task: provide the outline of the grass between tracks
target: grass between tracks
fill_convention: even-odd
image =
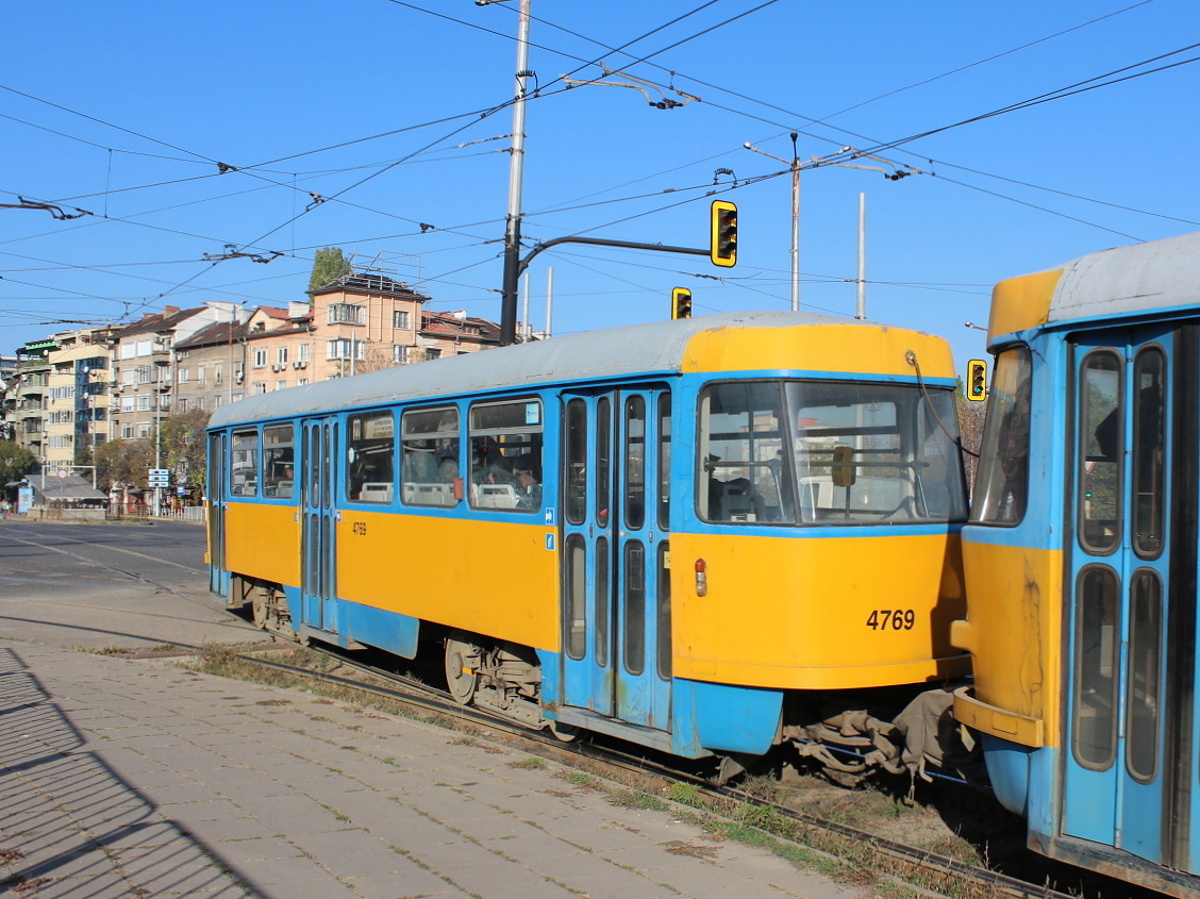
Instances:
[[[834,834],[784,815],[775,808],[708,795],[693,785],[675,783],[664,787],[660,778],[631,776],[616,781],[604,766],[584,759],[555,773],[580,789],[601,790],[612,805],[670,813],[701,828],[712,842],[730,841],[760,847],[803,868],[815,870],[841,882],[868,888],[880,899],[919,899],[933,894],[961,899],[986,899],[992,894],[985,888],[931,872],[915,864],[881,854],[872,844]],[[431,723],[467,734],[452,738],[457,743],[477,745],[478,728],[414,710],[408,705],[339,684],[323,682],[295,672],[264,667],[242,657],[245,648],[210,645],[187,665],[192,670],[306,693],[366,711],[372,710]],[[884,816],[902,817],[913,813],[889,797],[836,789],[836,795],[858,797],[857,801],[837,801],[806,810],[815,815],[856,826]],[[271,661],[318,673],[334,673],[340,666],[335,658],[300,647],[282,647],[262,654]],[[779,802],[781,784],[774,778],[762,777],[745,780],[741,788],[752,796]],[[979,864],[979,860],[965,842],[952,837],[924,848]],[[547,764],[542,758],[528,757],[508,763],[515,768],[541,768]],[[667,850],[706,857],[711,848],[680,844]]]

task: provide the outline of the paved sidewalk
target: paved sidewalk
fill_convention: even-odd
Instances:
[[[798,869],[762,850],[712,839],[669,813],[614,807],[600,791],[554,776],[555,765],[536,766],[524,754],[411,720],[369,713],[312,696],[189,672],[166,660],[136,660],[0,639],[0,892],[36,899],[185,896],[392,899],[423,897],[677,899],[830,899],[868,895]]]

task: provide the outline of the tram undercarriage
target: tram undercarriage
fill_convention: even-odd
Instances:
[[[953,690],[948,687],[894,697],[891,707],[900,710],[890,721],[853,706],[863,697],[837,696],[790,693],[785,703],[775,746],[784,748],[782,765],[799,770],[814,762],[827,779],[842,786],[855,787],[880,772],[930,780],[929,769],[959,773],[978,760],[969,736],[952,716]],[[547,729],[562,741],[572,740],[579,729],[544,716],[542,702],[542,669],[534,649],[458,631],[440,637],[447,690],[457,704],[474,707],[533,730]],[[255,626],[308,646],[311,637],[296,630],[285,592],[278,586],[234,576],[228,607],[249,609]],[[720,760],[718,778],[722,783],[744,772],[756,759],[717,750],[712,754]],[[351,649],[361,645],[350,641]]]

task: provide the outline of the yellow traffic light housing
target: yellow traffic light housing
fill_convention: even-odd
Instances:
[[[968,376],[966,388],[967,398],[973,401],[982,401],[986,399],[987,391],[986,383],[987,375],[987,362],[982,360],[971,360],[968,364]]]
[[[714,265],[725,267],[733,267],[737,262],[737,206],[730,202],[717,200],[712,202],[711,215],[710,258]]]
[[[671,309],[671,319],[686,319],[691,317],[692,313],[692,296],[691,291],[685,288],[674,288],[672,292]]]

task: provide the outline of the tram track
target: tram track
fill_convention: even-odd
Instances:
[[[572,769],[587,771],[614,784],[620,784],[646,795],[648,805],[670,808],[703,824],[711,818],[721,818],[754,828],[771,840],[803,847],[837,860],[850,880],[894,879],[930,895],[996,897],[1011,899],[1079,899],[1079,892],[1062,892],[855,827],[789,808],[737,787],[718,785],[709,780],[663,762],[584,740],[569,742],[458,704],[444,691],[412,678],[357,660],[338,649],[313,645],[307,649],[354,672],[354,676],[309,668],[262,656],[260,652],[234,652],[235,657],[247,663],[297,678],[321,682],[335,688],[360,692],[399,706],[420,717],[506,743]],[[278,650],[296,649],[292,643],[278,642]]]

